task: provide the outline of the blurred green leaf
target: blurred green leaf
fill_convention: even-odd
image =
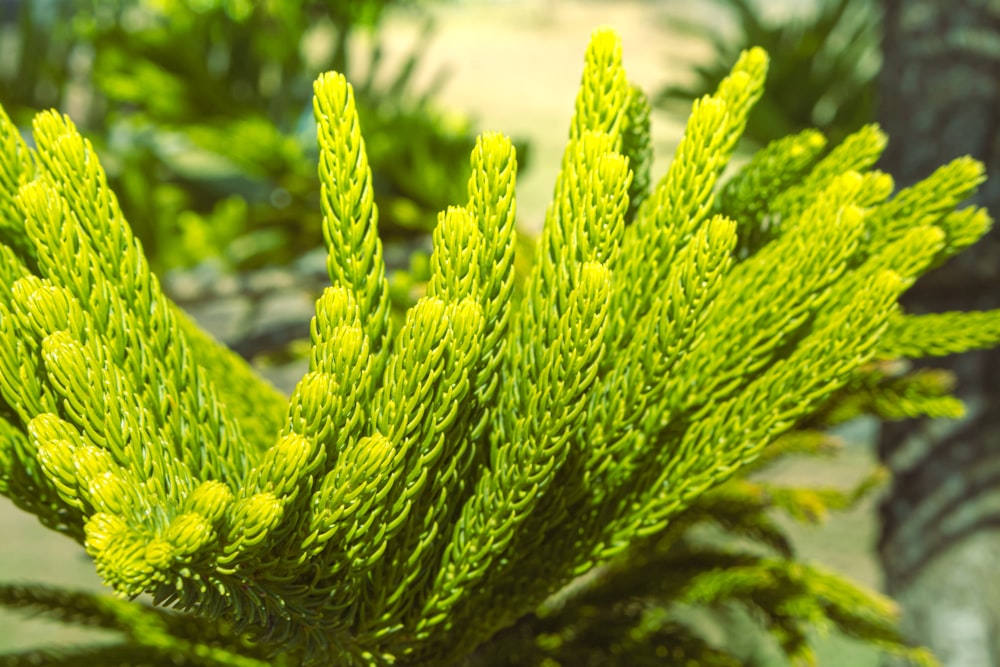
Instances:
[[[749,118],[744,138],[757,148],[773,140],[810,128],[821,129],[833,145],[874,118],[874,79],[881,64],[879,41],[879,13],[873,0],[819,0],[814,13],[782,19],[765,18],[762,4],[751,0],[706,0],[696,19],[672,18],[672,25],[703,40],[711,47],[710,60],[692,66],[693,82],[687,85],[668,86],[656,96],[655,103],[663,108],[687,110],[693,100],[714,90],[728,71],[728,66],[746,47],[759,46],[776,55],[769,72],[765,92]],[[719,11],[726,15],[737,25],[736,37],[719,30]]]

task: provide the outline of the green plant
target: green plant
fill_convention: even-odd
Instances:
[[[245,363],[209,339],[163,296],[110,191],[93,149],[66,117],[44,112],[35,119],[32,150],[5,116],[0,119],[0,446],[0,490],[48,526],[83,544],[104,580],[123,597],[149,593],[156,607],[23,586],[0,587],[0,603],[123,631],[121,643],[7,656],[7,664],[289,665],[302,663],[447,665],[464,659],[497,631],[533,614],[565,619],[558,629],[523,641],[546,650],[536,664],[572,659],[572,627],[602,593],[629,595],[644,572],[666,572],[674,582],[652,594],[697,603],[756,600],[791,659],[808,660],[803,627],[830,622],[888,649],[931,660],[899,643],[887,603],[824,573],[786,560],[701,549],[719,564],[699,580],[669,569],[693,543],[687,527],[724,516],[727,499],[744,504],[730,524],[781,553],[780,537],[768,527],[765,502],[750,488],[719,487],[744,468],[783,451],[814,448],[805,429],[865,412],[955,410],[943,383],[896,378],[886,360],[959,351],[1000,341],[1000,312],[905,316],[896,301],[919,274],[976,241],[991,224],[983,209],[955,207],[984,177],[978,163],[962,158],[893,197],[891,178],[869,169],[886,142],[876,128],[866,127],[823,156],[823,137],[810,131],[769,145],[725,185],[718,181],[763,84],[768,60],[762,50],[745,52],[714,95],[698,100],[668,174],[648,192],[648,104],[627,82],[616,35],[598,30],[590,44],[567,147],[532,272],[521,296],[513,299],[515,150],[499,133],[481,136],[472,154],[467,203],[439,214],[427,291],[393,331],[372,180],[351,87],[341,75],[325,74],[315,84],[323,226],[331,285],[316,302],[309,370],[287,401],[253,375]],[[670,616],[639,618],[645,637],[631,649],[720,665],[733,663]],[[609,612],[621,637],[634,639],[635,613]],[[817,506],[786,493],[785,507]]]
[[[749,118],[744,136],[755,148],[806,128],[818,128],[835,143],[874,119],[875,88],[874,81],[881,62],[878,12],[873,0],[820,0],[812,14],[777,20],[764,16],[764,4],[753,0],[715,0],[711,4],[734,19],[739,33],[734,37],[718,27],[718,16],[712,12],[713,20],[673,18],[673,25],[706,41],[712,52],[711,60],[692,66],[694,80],[689,84],[668,86],[657,94],[655,105],[684,110],[694,99],[711,92],[728,73],[730,65],[742,50],[755,45],[781,57],[775,61],[768,77],[768,86]]]
[[[357,100],[368,131],[371,164],[379,187],[382,232],[387,240],[429,232],[440,209],[463,194],[468,172],[467,157],[476,140],[468,118],[438,110],[432,101],[442,79],[419,87],[413,76],[432,37],[433,23],[427,18],[422,33],[397,66],[385,63],[379,25],[387,7],[412,4],[401,0],[289,0],[255,3],[242,0],[123,0],[19,2],[14,67],[0,73],[8,112],[17,124],[27,124],[39,106],[69,110],[95,144],[122,207],[156,270],[193,265],[210,257],[236,269],[285,262],[313,247],[320,235],[321,221],[313,203],[319,195],[313,169],[317,158],[310,109],[311,83],[319,72],[334,69],[357,79]],[[359,36],[370,33],[372,47],[358,49]]]

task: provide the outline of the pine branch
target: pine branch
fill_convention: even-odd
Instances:
[[[287,401],[201,331],[164,296],[116,202],[93,148],[66,118],[47,111],[36,118],[31,150],[4,115],[0,121],[0,490],[47,525],[82,541],[104,580],[122,595],[150,594],[155,602],[205,620],[204,632],[159,611],[104,607],[95,600],[6,589],[24,604],[123,629],[131,644],[9,657],[13,665],[33,660],[256,665],[265,660],[342,665],[448,665],[520,617],[541,631],[554,622],[575,642],[592,631],[644,658],[647,644],[674,642],[665,655],[723,665],[732,661],[668,612],[681,602],[753,608],[791,659],[811,660],[807,628],[831,623],[890,650],[922,657],[900,643],[886,602],[790,559],[791,545],[768,513],[776,507],[809,520],[854,501],[879,478],[876,473],[852,491],[790,489],[733,478],[791,452],[825,452],[830,441],[811,429],[867,412],[886,418],[960,413],[945,378],[931,373],[896,375],[887,360],[960,351],[999,342],[993,312],[903,317],[897,301],[920,275],[983,235],[990,225],[985,211],[956,208],[982,178],[982,166],[960,159],[893,197],[890,177],[871,169],[887,140],[876,127],[865,127],[825,154],[823,137],[810,132],[772,143],[724,186],[720,180],[764,83],[768,59],[758,48],[744,53],[714,94],[697,100],[673,163],[649,192],[649,103],[626,79],[618,37],[600,29],[588,47],[568,140],[531,273],[516,296],[516,154],[508,138],[483,134],[472,153],[467,198],[439,215],[426,294],[393,327],[370,168],[352,89],[342,74],[326,73],[314,85],[329,286],[317,300],[307,371]],[[755,549],[736,553],[693,539],[705,527],[750,541]],[[643,597],[653,568],[663,568],[653,591],[659,603],[637,613],[622,596]],[[553,643],[535,656],[558,655]]]

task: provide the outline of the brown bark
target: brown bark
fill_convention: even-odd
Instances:
[[[959,392],[969,408],[967,418],[953,423],[919,420],[885,426],[879,442],[880,457],[895,471],[895,481],[881,507],[882,531],[879,547],[887,590],[902,602],[904,627],[914,640],[934,648],[945,667],[1000,667],[1000,588],[995,583],[1000,572],[1000,351],[992,350],[932,361],[931,365],[950,368],[958,376]],[[989,179],[974,201],[1000,216],[1000,0],[883,0],[885,61],[880,80],[879,120],[891,139],[881,167],[894,175],[899,187],[914,183],[948,160],[968,154],[985,163]],[[995,229],[975,247],[921,280],[903,300],[910,313],[1000,307],[1000,236]]]

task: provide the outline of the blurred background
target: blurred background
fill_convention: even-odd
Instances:
[[[566,139],[585,48],[595,26],[610,25],[622,36],[626,70],[653,103],[654,179],[665,172],[693,99],[714,89],[744,47],[763,45],[773,58],[766,93],[754,113],[735,163],[775,138],[814,126],[835,142],[867,123],[880,122],[892,139],[882,167],[906,186],[954,156],[970,153],[986,162],[993,177],[977,202],[1000,211],[1000,2],[900,0],[629,0],[349,0],[3,0],[0,4],[0,103],[27,133],[34,111],[54,107],[68,113],[97,148],[123,209],[169,293],[213,333],[256,364],[285,391],[302,374],[301,352],[315,295],[325,282],[310,85],[319,71],[341,70],[354,84],[371,164],[395,303],[401,308],[414,301],[427,270],[428,234],[440,209],[464,201],[470,149],[478,132],[495,128],[514,138],[519,152],[518,213],[526,253],[541,224]],[[793,518],[774,512],[798,554],[903,600],[905,625],[918,641],[934,644],[946,665],[1000,665],[1000,598],[993,570],[1000,559],[1000,471],[996,433],[996,355],[984,353],[946,361],[971,409],[961,422],[901,423],[883,430],[873,422],[853,423],[836,437],[846,443],[835,456],[783,460],[762,473],[773,483],[851,491],[881,463],[895,469],[897,480],[831,511]],[[96,576],[79,547],[46,530],[3,499],[0,510],[0,574],[6,579],[98,588]],[[915,312],[996,307],[997,249],[989,240],[913,289],[907,307]],[[876,650],[835,634],[818,639],[820,666],[880,664]],[[24,622],[0,616],[0,650],[74,638],[39,622]],[[778,651],[748,648],[743,664],[787,665]]]

